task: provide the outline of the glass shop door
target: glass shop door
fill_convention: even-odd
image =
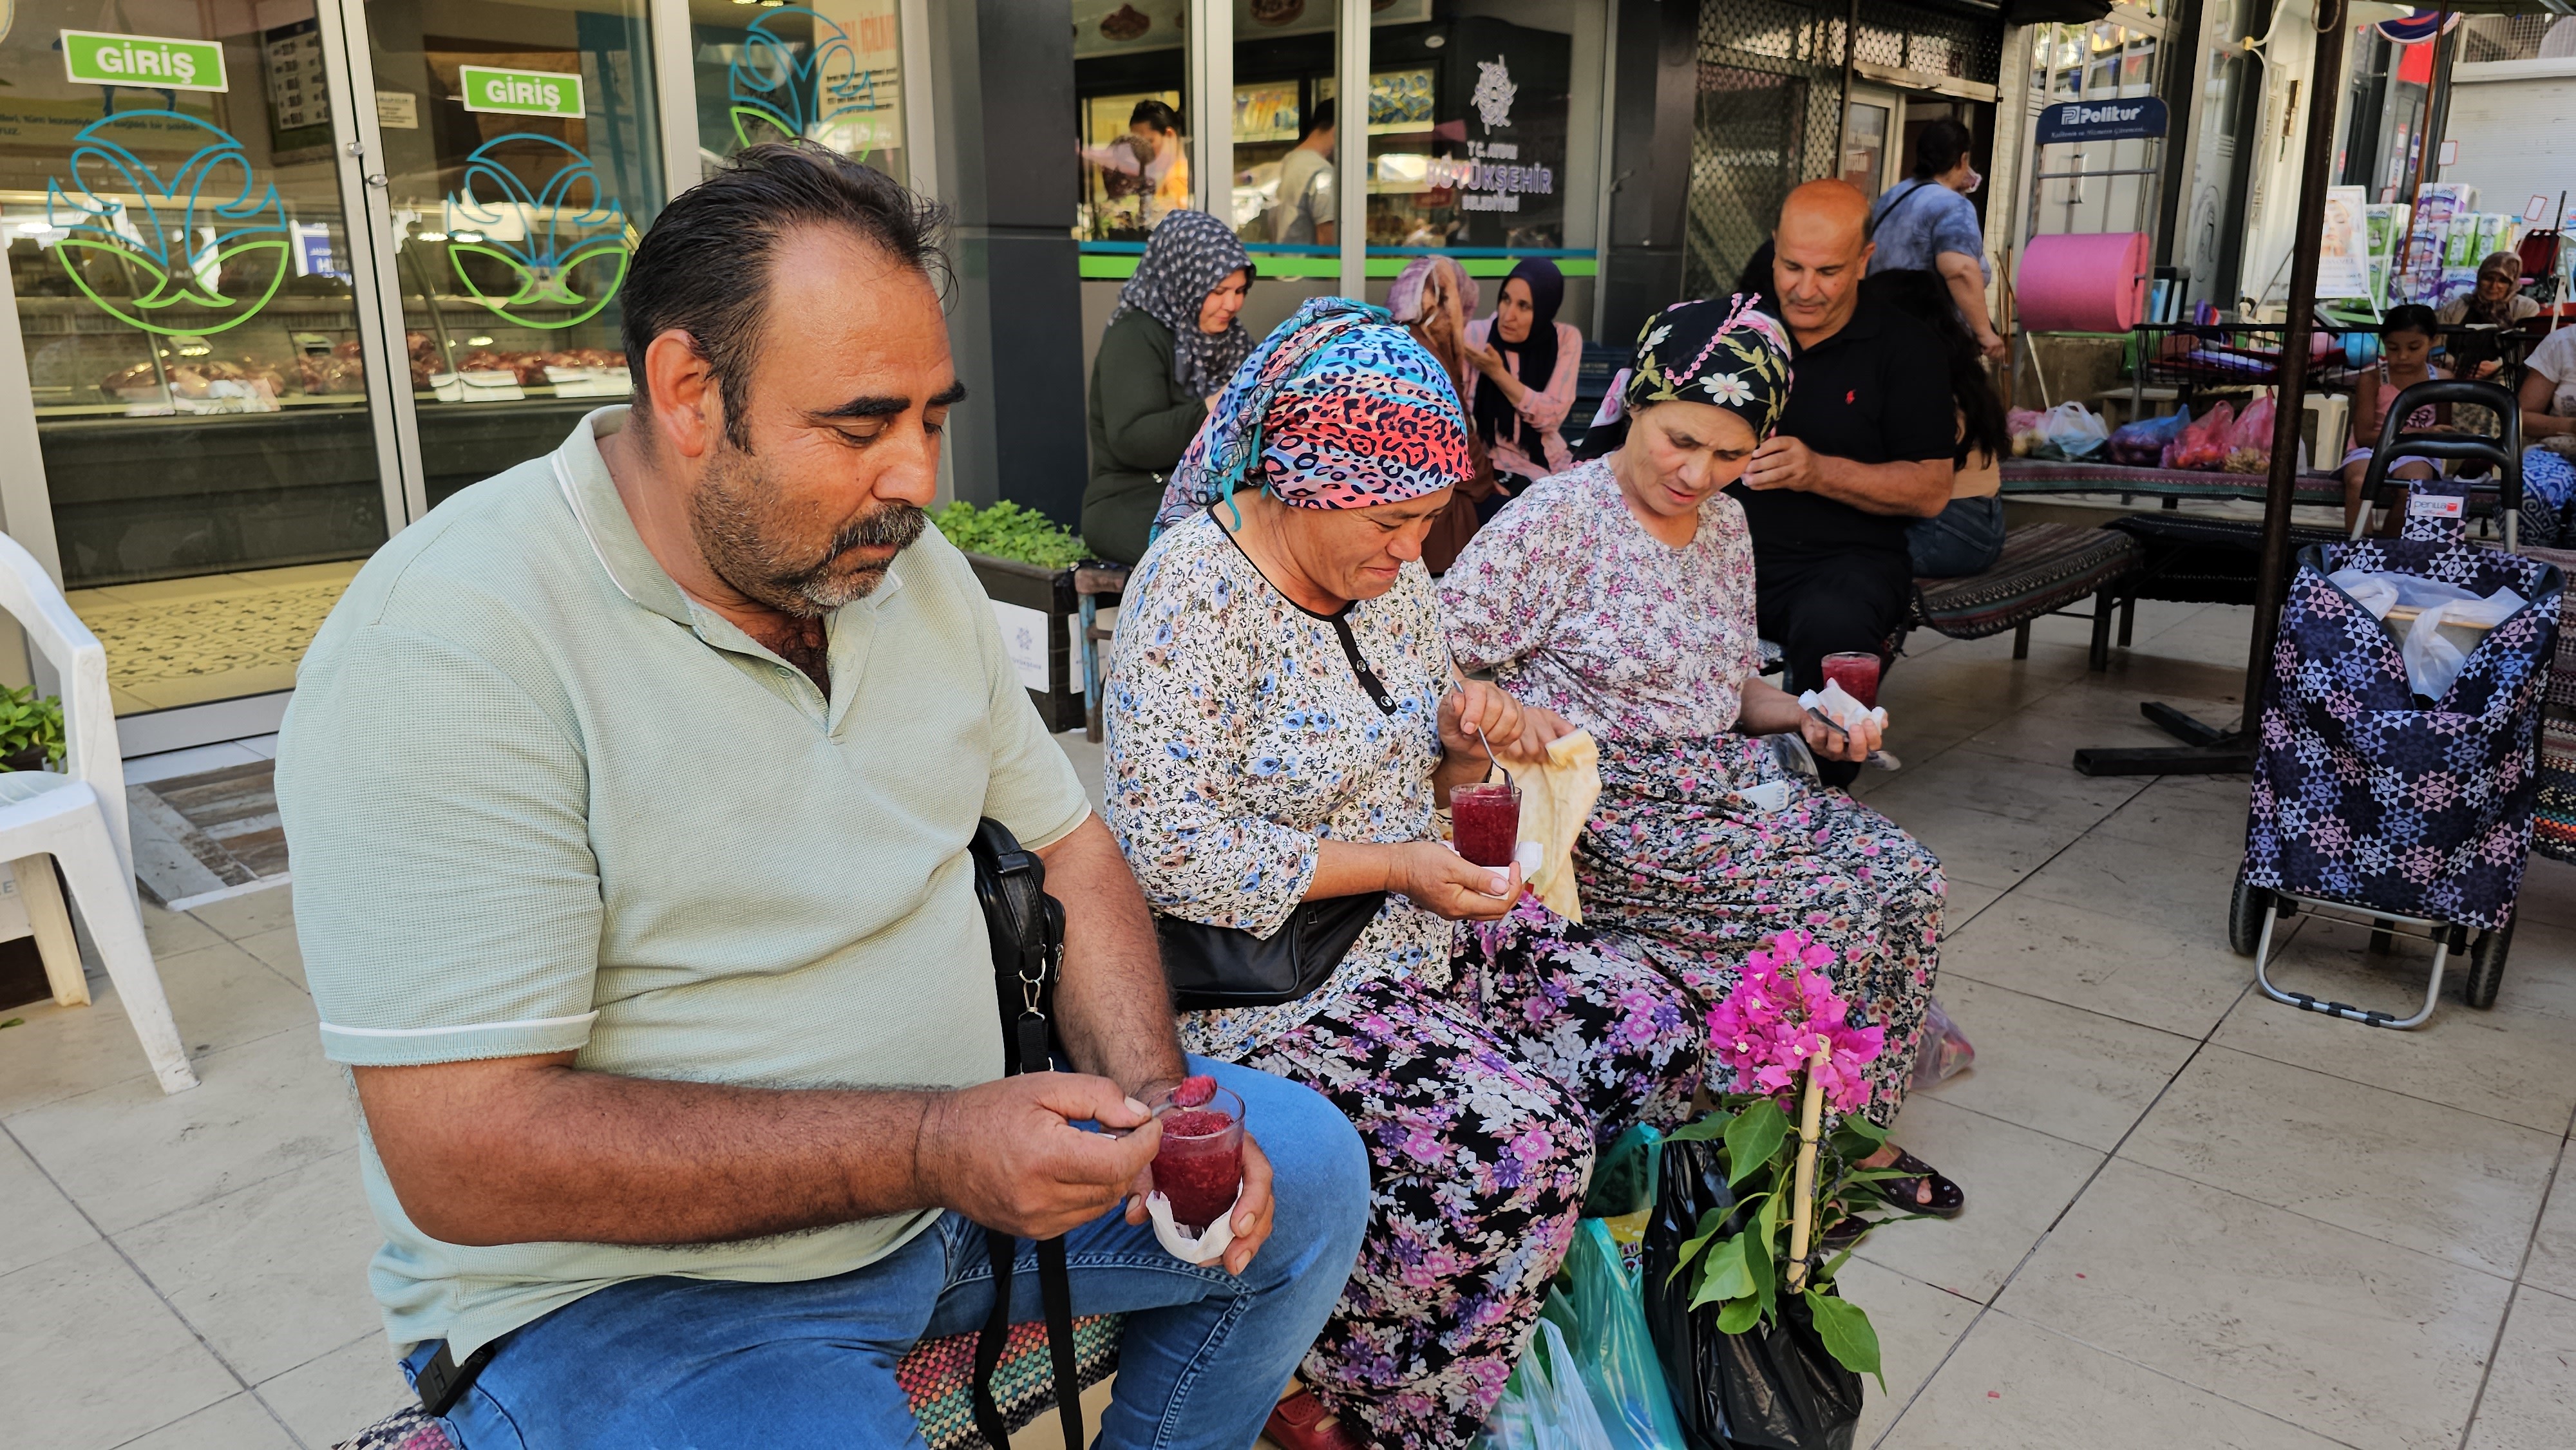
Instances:
[[[388,537],[390,452],[370,377],[346,205],[349,158],[337,135],[320,18],[309,4],[100,6],[93,0],[18,0],[0,32],[0,222],[45,486],[12,495],[11,532],[57,561],[72,606],[106,645],[113,698],[121,718],[286,690],[304,647],[358,564]]]
[[[161,749],[270,728],[310,638],[366,557],[456,489],[554,447],[584,412],[628,394],[616,296],[634,241],[665,196],[644,0],[270,0],[241,4],[21,0],[0,7],[0,223],[44,484],[5,488],[11,533],[59,566],[71,605],[103,642],[127,749]]]

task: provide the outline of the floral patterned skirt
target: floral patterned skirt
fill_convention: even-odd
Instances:
[[[1657,970],[1604,949],[1590,934],[1525,899],[1503,923],[1458,932],[1450,985],[1437,993],[1409,975],[1366,979],[1277,1039],[1249,1049],[1241,1063],[1311,1086],[1339,1105],[1359,1129],[1372,1158],[1372,1222],[1347,1290],[1302,1368],[1302,1377],[1322,1403],[1374,1446],[1427,1450],[1471,1445],[1506,1384],[1570,1241],[1598,1147],[1641,1121],[1669,1128],[1686,1119],[1698,1081],[1704,1032],[1681,992]]]
[[[1784,929],[1806,929],[1837,955],[1830,974],[1862,1023],[1885,1027],[1886,1051],[1871,1068],[1870,1120],[1892,1123],[1912,1071],[1934,981],[1945,883],[1936,858],[1900,828],[1844,793],[1793,779],[1791,802],[1776,813],[1761,811],[1738,792],[1781,775],[1765,742],[1733,736],[1626,747],[1602,759],[1603,794],[1574,853],[1587,926],[1674,973],[1704,1008],[1733,989],[1749,950]]]

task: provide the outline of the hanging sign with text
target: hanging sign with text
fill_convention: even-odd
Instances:
[[[464,108],[470,112],[515,114],[579,119],[584,115],[582,78],[575,74],[527,71],[467,65],[458,68]]]
[[[2053,103],[2041,111],[2034,130],[2035,145],[2112,141],[2124,139],[2161,138],[2167,134],[2168,114],[2165,102],[2153,97]]]
[[[228,91],[223,51],[219,43],[161,37],[92,32],[67,29],[60,32],[67,77],[74,83],[217,92]]]

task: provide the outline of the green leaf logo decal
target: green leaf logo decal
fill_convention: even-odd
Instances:
[[[284,207],[273,184],[259,185],[241,142],[205,121],[173,110],[119,112],[88,124],[75,137],[69,163],[73,183],[47,179],[47,225],[67,233],[52,248],[76,288],[107,313],[149,333],[206,335],[229,330],[256,315],[277,292],[291,265]],[[167,179],[113,137],[120,122],[154,122],[161,130],[201,133],[204,142]],[[94,285],[89,266],[103,259],[118,263],[131,279],[130,296],[104,297]]]
[[[586,321],[605,308],[623,282],[630,256],[622,206],[605,192],[599,174],[586,155],[556,138],[530,133],[513,133],[485,142],[467,157],[461,192],[448,199],[451,238],[470,227],[476,240],[450,239],[449,261],[467,291],[495,313],[515,324],[536,329],[562,329]],[[534,146],[549,159],[563,159],[536,192],[499,155],[504,146]],[[539,307],[568,309],[550,317],[530,310]]]

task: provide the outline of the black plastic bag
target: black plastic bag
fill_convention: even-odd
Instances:
[[[1717,1331],[1718,1304],[1689,1309],[1695,1274],[1674,1274],[1682,1244],[1694,1236],[1705,1213],[1735,1209],[1716,1144],[1696,1141],[1665,1142],[1656,1200],[1643,1240],[1643,1294],[1648,1324],[1691,1450],[1851,1450],[1863,1397],[1861,1377],[1835,1361],[1816,1334],[1803,1300],[1783,1295],[1779,1322],[1728,1336]]]

